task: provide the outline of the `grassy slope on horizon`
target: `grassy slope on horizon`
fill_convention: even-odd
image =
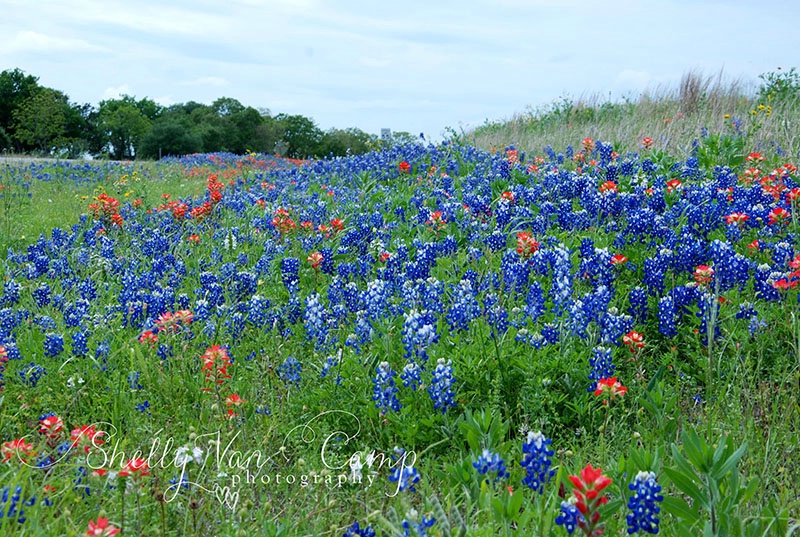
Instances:
[[[798,89],[798,75],[792,70],[762,75],[762,84],[756,92],[749,91],[742,81],[725,82],[721,76],[707,77],[695,72],[685,73],[678,88],[642,93],[638,98],[627,98],[621,102],[604,101],[598,96],[576,101],[565,98],[548,106],[520,113],[510,119],[489,122],[463,135],[461,141],[484,149],[501,148],[511,145],[522,151],[540,153],[547,145],[560,152],[569,146],[580,148],[582,140],[587,137],[613,144],[619,153],[638,150],[637,144],[645,137],[653,139],[653,149],[667,151],[678,157],[686,158],[691,154],[694,142],[707,146],[710,152],[725,153],[727,146],[796,157],[800,149],[796,126],[800,120],[800,93]],[[719,155],[728,159],[731,155]]]

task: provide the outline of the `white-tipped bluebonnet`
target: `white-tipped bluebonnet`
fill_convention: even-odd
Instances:
[[[551,439],[546,438],[540,431],[535,432],[530,431],[522,447],[523,458],[520,464],[526,471],[526,476],[523,478],[522,483],[540,494],[544,492],[544,484],[548,482],[553,476],[555,472],[551,467],[552,463],[551,458],[555,453],[547,447],[551,444]]]
[[[396,395],[399,390],[395,385],[394,377],[396,374],[392,369],[389,363],[384,361],[378,366],[375,378],[373,380],[374,385],[373,396],[375,403],[381,414],[386,414],[389,410],[400,411],[401,405]]]
[[[446,318],[451,331],[465,331],[469,329],[470,322],[480,315],[480,307],[476,298],[473,286],[469,280],[465,278],[454,287],[452,295],[453,299],[452,304],[448,311]]]
[[[411,530],[412,528],[414,530],[416,537],[430,537],[426,530],[435,524],[435,517],[426,517],[424,514],[419,522],[404,519],[401,524],[404,531],[401,537],[412,537]]]
[[[88,339],[89,335],[87,330],[83,329],[77,331],[71,336],[72,342],[71,348],[72,354],[79,356],[87,355],[89,351],[88,348]]]
[[[427,348],[438,341],[438,335],[436,332],[436,318],[434,314],[427,310],[418,311],[414,309],[405,314],[405,319],[402,332],[402,338],[404,346],[406,350],[406,357],[411,358],[415,356],[424,364],[428,359]]]
[[[393,470],[388,479],[392,482],[398,482],[397,491],[403,491],[407,490],[410,492],[416,492],[415,484],[419,482],[421,478],[421,476],[415,467],[407,467],[401,464]]]
[[[493,482],[489,478],[494,473],[493,481],[496,481],[500,480],[509,476],[505,463],[498,453],[492,452],[484,447],[481,455],[473,465],[477,470],[480,475],[487,475],[486,483],[490,483]]]
[[[409,387],[413,390],[417,390],[417,389],[421,383],[421,379],[422,367],[411,358],[404,367],[400,376],[404,386]]]
[[[658,533],[660,520],[658,516],[660,509],[659,503],[664,499],[660,493],[662,487],[657,483],[655,473],[641,471],[636,476],[633,483],[629,484],[629,489],[634,493],[630,496],[627,506],[631,512],[627,515],[628,534],[632,534],[638,531],[654,534]]]
[[[593,350],[593,355],[590,359],[590,364],[592,369],[589,375],[590,384],[586,391],[592,392],[596,390],[598,380],[609,378],[614,376],[615,367],[612,361],[612,350],[605,347],[595,347]]]
[[[290,291],[295,290],[299,282],[299,272],[300,264],[299,259],[292,257],[287,257],[282,259],[280,264],[281,274],[281,280],[285,287]]]
[[[316,341],[319,350],[324,350],[328,339],[327,311],[321,303],[319,294],[315,293],[310,293],[306,299],[306,306],[304,314],[304,325],[306,334],[306,338],[310,341]]]
[[[663,335],[670,338],[677,335],[676,318],[676,310],[674,301],[671,296],[665,296],[659,299],[658,308],[659,332]]]
[[[556,519],[556,524],[564,526],[568,534],[572,534],[580,521],[584,521],[585,520],[574,503],[575,499],[573,495],[569,500],[562,501],[560,508],[561,512]]]
[[[437,365],[433,372],[433,378],[430,386],[428,390],[434,404],[434,408],[441,411],[444,414],[450,406],[455,406],[453,386],[454,380],[451,361],[446,361],[441,358],[437,361]]]

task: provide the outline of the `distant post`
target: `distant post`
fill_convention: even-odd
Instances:
[[[383,143],[389,144],[391,141],[391,129],[387,128],[382,128],[381,131],[381,139]]]

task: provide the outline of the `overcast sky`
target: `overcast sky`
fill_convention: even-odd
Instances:
[[[560,98],[636,96],[645,89],[676,87],[682,74],[690,70],[744,80],[755,86],[761,73],[794,66],[800,46],[800,12],[792,1],[776,0],[714,2],[701,0],[498,0],[493,2],[470,0],[228,0],[224,1],[0,0],[0,70],[19,68],[39,78],[39,84],[66,92],[73,102],[94,104],[121,94],[148,97],[164,105],[195,101],[209,104],[218,97],[232,97],[249,106],[313,118],[321,129],[356,127],[376,135],[384,127],[440,139],[447,126],[459,131],[551,103]]]

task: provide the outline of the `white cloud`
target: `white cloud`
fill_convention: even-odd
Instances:
[[[40,33],[28,30],[18,31],[14,36],[7,40],[0,40],[0,53],[7,54],[25,52],[58,52],[103,50],[99,47],[95,47],[85,40],[70,38],[64,38]]]
[[[131,95],[133,94],[129,85],[127,84],[121,84],[123,85],[109,87],[104,90],[102,95],[102,99],[116,99],[124,95]]]

